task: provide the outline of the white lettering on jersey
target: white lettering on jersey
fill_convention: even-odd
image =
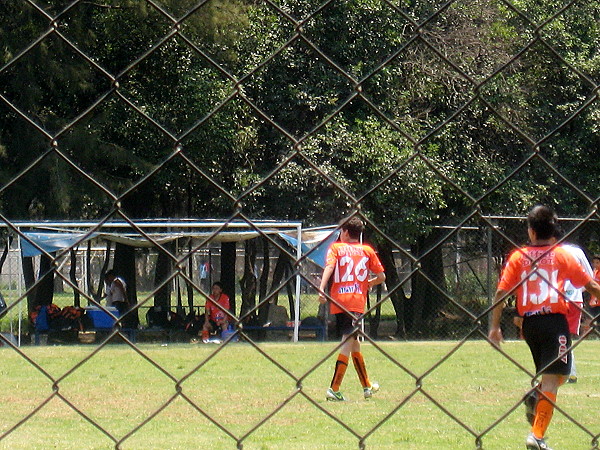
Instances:
[[[550,303],[558,303],[558,299],[559,295],[558,290],[558,270],[555,270],[550,273],[544,269],[538,268],[529,273],[524,270],[521,274],[521,280],[528,280],[523,283],[523,288],[522,305],[524,306],[529,302],[535,305],[538,305],[542,303],[549,297],[550,299]],[[538,290],[539,294],[532,292],[533,290]],[[537,289],[535,288],[537,283]]]
[[[369,259],[366,255],[362,257],[355,266],[352,258],[348,256],[342,256],[336,265],[334,273],[334,282],[338,283],[353,282],[356,280],[362,282],[367,278],[368,274],[367,263]],[[340,273],[344,273],[343,274],[340,279]]]

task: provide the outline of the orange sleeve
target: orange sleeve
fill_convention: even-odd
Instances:
[[[327,253],[326,262],[326,266],[335,266],[337,262],[337,249],[335,244],[336,243],[332,244]]]
[[[508,260],[502,272],[500,280],[497,287],[497,290],[510,291],[517,285],[519,281],[519,277],[517,273],[520,264],[518,264],[520,257],[521,252],[517,250],[510,255]]]
[[[379,259],[377,254],[373,248],[369,246],[368,248],[369,250],[369,270],[374,273],[379,273],[384,272],[384,268]]]

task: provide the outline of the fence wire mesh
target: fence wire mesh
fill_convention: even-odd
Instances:
[[[599,250],[597,195],[587,177],[598,167],[598,2],[468,1],[443,2],[242,0],[108,0],[104,1],[14,0],[0,4],[2,54],[0,62],[0,220],[4,245],[0,286],[8,305],[0,336],[6,350],[18,355],[32,382],[49,389],[22,405],[14,392],[2,402],[22,412],[17,419],[1,422],[0,444],[37,421],[53,422],[45,411],[56,402],[100,433],[91,447],[147,448],[143,433],[160,425],[171,405],[183,403],[192,417],[199,417],[231,447],[260,442],[264,428],[280,427],[293,436],[295,425],[278,420],[281,412],[301,403],[324,415],[362,449],[372,440],[386,447],[402,446],[401,440],[386,439],[414,405],[424,402],[442,417],[442,427],[459,428],[466,439],[447,448],[494,446],[494,435],[521,405],[520,397],[487,412],[482,426],[442,397],[434,380],[442,366],[451,366],[469,341],[487,339],[487,323],[498,274],[508,250],[527,241],[523,221],[503,215],[521,215],[531,202],[561,197],[574,219],[562,220],[568,240],[576,241],[590,254]],[[272,320],[268,310],[286,304],[283,323],[317,317],[327,330],[327,315],[316,299],[321,269],[313,262],[314,252],[299,254],[266,219],[283,220],[309,227],[330,224],[356,213],[368,224],[365,238],[376,246],[387,272],[386,287],[371,295],[361,336],[399,381],[391,409],[375,414],[367,425],[349,420],[308,387],[341,346],[333,343],[299,369],[259,342],[270,337],[260,327]],[[127,291],[134,306],[81,357],[62,346],[51,354],[76,361],[65,370],[21,344],[24,335],[40,340],[32,326],[18,319],[63,292],[78,305],[103,309],[102,276],[111,262],[132,287]],[[142,334],[166,316],[153,315],[158,306],[182,316],[200,311],[215,279],[221,279],[233,301],[234,331],[209,352],[189,352],[188,360],[173,365],[165,354],[143,344]],[[117,349],[144,363],[138,383],[151,383],[156,394],[139,416],[128,417],[126,404],[138,397],[110,383],[104,399],[72,394],[83,387],[73,379],[123,376],[104,355],[118,341]],[[230,366],[226,407],[253,418],[243,429],[203,402],[201,374],[223,363]],[[559,402],[556,410],[579,432],[581,448],[598,448],[599,424]],[[445,339],[437,351],[418,362],[403,360],[400,342],[384,342],[391,339]],[[42,246],[29,232],[76,232],[75,241],[53,252]],[[242,364],[231,361],[241,345],[252,358],[264,358],[262,388]],[[128,420],[112,427],[96,417],[105,403],[119,404]],[[511,352],[500,348],[495,356],[533,382],[537,375]],[[279,399],[262,404],[248,395],[250,385],[255,395],[281,385]],[[148,226],[146,220],[154,217],[187,218],[184,224]],[[190,222],[220,219],[202,235],[192,234]],[[145,244],[107,243],[97,233],[112,233]],[[575,348],[598,337],[594,323],[574,343]],[[255,239],[235,242],[223,237],[232,232],[252,232]],[[34,247],[42,256],[25,257],[22,245]],[[157,338],[169,344],[176,334],[171,330]],[[507,315],[505,332],[518,337]],[[288,340],[288,329],[272,331]],[[419,423],[406,433],[423,433]]]

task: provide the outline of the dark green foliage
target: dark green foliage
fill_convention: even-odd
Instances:
[[[164,0],[153,4],[142,0],[109,0],[102,2],[69,2],[53,0],[36,9],[27,1],[0,3],[0,92],[7,101],[0,101],[0,208],[9,219],[99,218],[124,213],[131,217],[231,217],[238,208],[249,217],[301,220],[308,226],[330,223],[357,209],[382,232],[373,232],[372,240],[387,251],[410,248],[430,279],[444,280],[435,248],[447,238],[432,234],[434,225],[456,225],[473,214],[522,215],[535,201],[555,204],[561,215],[587,215],[597,192],[600,109],[597,100],[600,69],[598,51],[599,1],[574,2],[562,12],[554,1],[389,2],[381,0],[279,0],[272,2],[257,0]],[[395,298],[397,310],[414,319],[412,327],[433,316],[445,299],[428,302],[425,297],[434,294],[423,277],[417,311],[399,309],[403,299]]]

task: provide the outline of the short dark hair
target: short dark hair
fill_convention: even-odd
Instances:
[[[361,234],[364,230],[364,224],[359,216],[354,216],[344,222],[341,227],[342,229],[347,231],[352,239],[359,239]]]
[[[558,223],[558,219],[553,209],[545,205],[537,205],[532,209],[528,215],[527,220],[528,227],[532,229],[536,234],[537,238],[543,240],[549,239],[555,236]]]
[[[107,271],[104,276],[105,279],[111,276],[117,277],[116,276],[115,271],[112,269],[111,269]]]
[[[600,260],[600,255],[593,255],[592,260]]]
[[[217,286],[223,290],[223,284],[219,281],[215,281],[214,283],[213,281],[212,287]]]
[[[555,227],[554,237],[558,240],[559,240],[563,238],[565,234],[563,229],[562,228],[558,223]]]

